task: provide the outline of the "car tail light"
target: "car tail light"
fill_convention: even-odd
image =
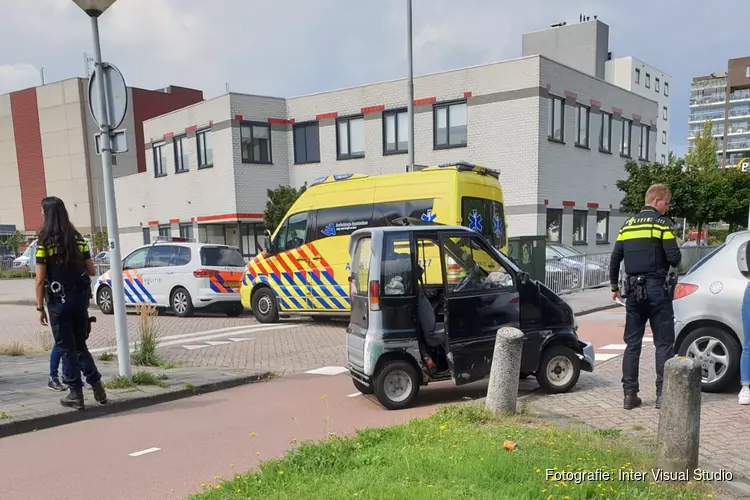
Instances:
[[[676,300],[687,296],[695,292],[699,287],[696,285],[684,283],[678,283],[676,286],[673,299]]]
[[[218,275],[218,271],[214,270],[204,269],[198,269],[193,272],[194,277],[199,278],[208,278],[213,277]]]
[[[370,310],[375,311],[380,311],[380,285],[379,281],[370,281],[369,286],[369,296]]]

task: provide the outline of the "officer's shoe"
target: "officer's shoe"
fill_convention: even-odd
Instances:
[[[107,395],[104,387],[101,381],[99,381],[92,386],[94,397],[97,402],[101,404],[107,404]]]
[[[84,401],[83,387],[78,387],[76,388],[70,387],[70,391],[68,395],[64,397],[60,401],[61,405],[68,408],[72,408],[82,410],[85,408]]]
[[[642,400],[638,397],[636,392],[629,392],[625,394],[623,408],[627,410],[630,410],[638,407],[642,404]]]

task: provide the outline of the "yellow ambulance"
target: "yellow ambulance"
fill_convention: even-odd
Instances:
[[[280,314],[298,314],[322,317],[350,314],[348,238],[352,232],[363,227],[434,223],[466,226],[481,233],[501,252],[508,253],[507,226],[498,171],[464,162],[419,168],[412,172],[374,176],[359,174],[334,175],[315,180],[291,207],[282,222],[267,241],[265,251],[251,260],[245,268],[241,286],[241,299],[244,307],[251,310],[258,321],[265,323],[277,322]],[[425,269],[425,283],[442,283],[442,273],[437,248],[418,249],[421,266]],[[452,280],[451,269],[449,264],[447,280]]]

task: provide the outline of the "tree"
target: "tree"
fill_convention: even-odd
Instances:
[[[97,252],[106,250],[109,246],[108,241],[108,235],[107,231],[101,231],[103,232],[98,232],[93,235],[93,240],[94,250]]]
[[[273,232],[283,219],[285,215],[294,202],[307,190],[306,184],[298,189],[288,186],[279,186],[275,189],[267,189],[267,196],[268,199],[264,213],[265,226],[269,231]]]
[[[748,212],[750,208],[750,173],[740,171],[738,168],[729,168],[724,171],[725,180],[728,186],[728,190],[724,197],[725,203],[721,218],[725,222],[729,224],[729,233],[733,232],[739,227],[743,227],[747,228],[748,222]]]
[[[8,236],[0,237],[0,247],[5,247],[13,253],[17,255],[19,247],[25,243],[26,239],[24,235],[20,231],[16,231]]]
[[[730,204],[728,200],[731,195],[728,177],[720,166],[717,155],[718,144],[712,133],[712,123],[710,120],[705,123],[703,131],[696,134],[694,147],[685,156],[686,172],[686,177],[690,179],[690,195],[692,200],[689,220],[696,224],[699,234],[704,224],[720,220],[726,213],[726,207]]]
[[[670,154],[669,162],[665,165],[628,161],[624,168],[628,175],[628,179],[616,181],[616,185],[619,190],[624,193],[620,208],[623,213],[638,213],[644,205],[646,192],[651,185],[658,183],[663,183],[670,187],[672,194],[672,201],[670,209],[670,216],[674,218],[689,217],[692,203],[690,196],[692,191],[690,180],[684,173],[684,161]]]

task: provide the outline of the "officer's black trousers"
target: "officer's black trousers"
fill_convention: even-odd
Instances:
[[[68,293],[64,303],[52,297],[48,302],[48,309],[49,321],[55,342],[62,355],[62,368],[63,382],[73,388],[82,387],[81,371],[88,382],[92,386],[101,380],[101,375],[86,344],[86,336],[88,325],[88,310],[89,302],[88,297],[81,293],[74,294]]]
[[[661,394],[663,382],[663,372],[666,361],[674,355],[674,343],[675,339],[672,300],[663,284],[648,282],[646,286],[647,298],[637,304],[634,291],[628,294],[626,304],[626,321],[624,337],[626,348],[623,356],[622,377],[623,388],[626,393],[639,390],[639,363],[646,322],[650,322],[656,353],[655,357],[656,377],[656,391],[657,395]]]

